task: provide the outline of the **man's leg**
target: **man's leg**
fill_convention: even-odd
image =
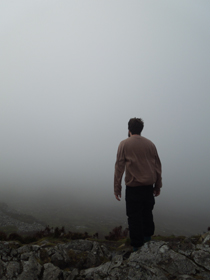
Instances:
[[[143,209],[142,213],[143,219],[143,223],[144,241],[146,242],[150,240],[151,240],[151,236],[154,234],[155,226],[154,224],[152,211],[154,207],[155,201],[153,194],[153,188],[149,188],[145,191],[144,196],[145,194],[144,201]]]
[[[154,225],[152,211],[154,206],[153,185],[149,186],[144,186],[132,187],[126,186],[126,212],[128,217],[128,221],[131,243],[131,245],[135,247],[139,247],[143,245],[146,240],[147,242],[154,233]]]
[[[129,233],[131,242],[131,246],[135,247],[139,247],[143,245],[144,243],[143,225],[142,208],[143,205],[141,199],[142,199],[141,192],[139,194],[139,187],[130,187],[126,186],[126,213],[128,217]]]

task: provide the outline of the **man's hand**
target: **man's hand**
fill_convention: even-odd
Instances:
[[[158,188],[154,188],[153,191],[154,196],[156,197],[160,195],[160,189]]]
[[[119,201],[120,201],[121,195],[116,195],[115,193],[115,198]]]

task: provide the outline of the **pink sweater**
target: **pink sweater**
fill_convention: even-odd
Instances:
[[[125,184],[128,186],[132,186],[151,185],[155,184],[155,188],[160,189],[162,186],[161,168],[161,164],[155,145],[151,141],[139,135],[133,135],[126,139],[121,142],[118,148],[117,157],[115,165],[114,186],[114,193],[117,195],[121,194],[122,187],[121,185],[122,177],[125,170]]]

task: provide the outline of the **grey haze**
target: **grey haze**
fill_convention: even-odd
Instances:
[[[127,122],[132,117],[142,117],[145,125],[142,135],[153,141],[157,147],[163,168],[163,186],[161,194],[157,199],[154,213],[157,226],[163,223],[173,232],[172,227],[181,227],[184,233],[187,228],[195,232],[205,231],[210,224],[209,211],[210,183],[210,133],[209,129],[210,79],[210,30],[210,1],[181,0],[171,1],[139,0],[127,1],[123,0],[55,1],[27,0],[11,1],[1,0],[0,5],[0,70],[1,116],[0,120],[1,142],[0,148],[1,160],[0,173],[1,201],[5,201],[30,213],[30,207],[38,208],[42,200],[65,212],[65,205],[76,204],[77,209],[92,209],[98,213],[102,207],[105,213],[113,218],[118,211],[125,217],[124,194],[120,203],[115,200],[113,190],[114,163],[119,142],[127,137]]]

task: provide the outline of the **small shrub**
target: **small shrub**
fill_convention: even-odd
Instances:
[[[93,234],[92,238],[97,239],[99,238],[99,235],[97,231],[95,234]]]
[[[128,229],[122,230],[122,226],[118,226],[120,227],[115,227],[111,232],[110,231],[108,236],[105,236],[105,239],[108,240],[116,241],[127,238],[128,234]]]
[[[5,232],[0,231],[0,240],[2,241],[6,241],[7,240],[7,236]]]
[[[37,238],[34,236],[30,236],[29,234],[28,236],[22,237],[22,243],[27,244],[32,243],[37,241]]]
[[[8,238],[9,241],[17,241],[22,242],[23,240],[22,235],[21,237],[18,233],[14,232],[15,233],[11,233]]]

